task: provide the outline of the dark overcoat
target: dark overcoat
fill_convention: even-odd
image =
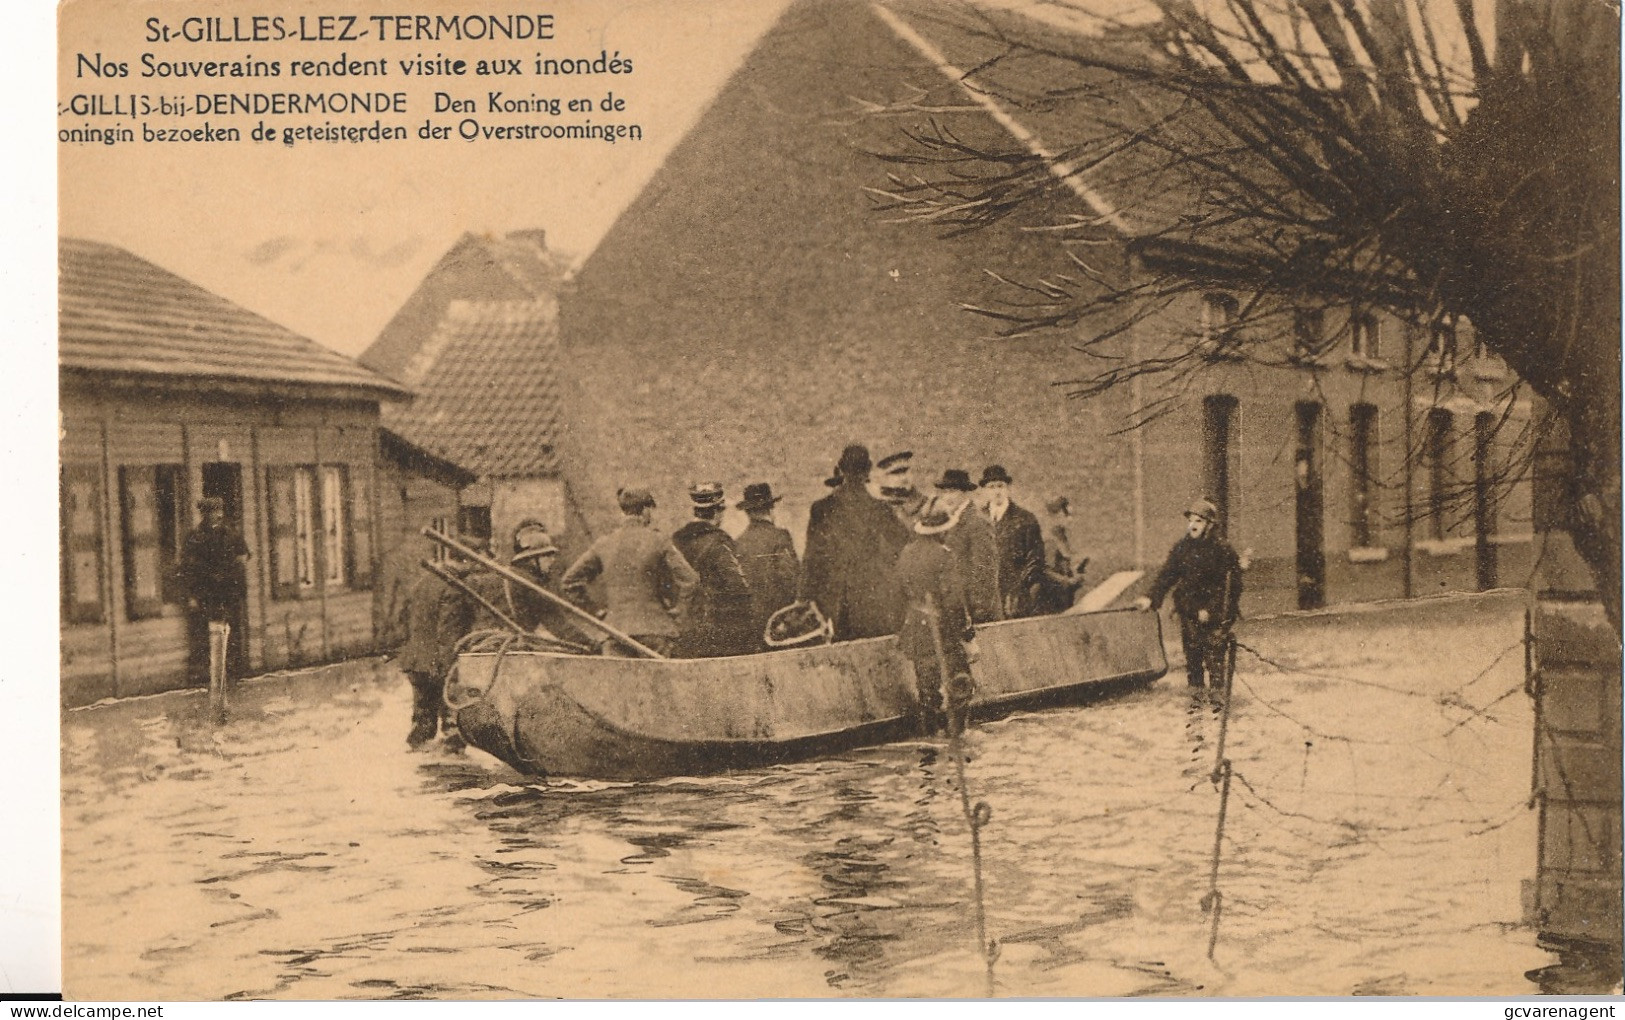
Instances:
[[[904,607],[902,623],[898,631],[899,649],[915,664],[916,672],[937,676],[939,667],[939,647],[951,675],[969,670],[965,650],[965,635],[972,626],[958,558],[937,536],[915,535],[899,556],[896,571],[898,590]]]
[[[1200,611],[1208,611],[1210,625],[1221,627],[1231,625],[1238,618],[1242,587],[1242,575],[1238,556],[1228,543],[1210,534],[1200,539],[1184,536],[1174,546],[1147,593],[1154,608],[1159,608],[1169,591],[1173,590],[1175,611],[1183,618],[1194,621]]]
[[[993,622],[1004,618],[1003,603],[999,596],[998,546],[991,521],[972,504],[967,503],[958,510],[956,522],[944,535],[944,542],[958,557],[965,586],[965,595],[973,620],[978,623]]]
[[[757,650],[760,632],[751,638],[751,590],[744,576],[732,538],[713,522],[693,520],[673,534],[673,544],[700,578],[681,622],[677,655],[692,658],[737,655]]]
[[[463,593],[453,588],[434,575],[425,572],[412,589],[408,597],[407,639],[398,652],[397,665],[406,672],[442,678],[454,662],[457,643],[470,631],[475,618],[476,604]]]
[[[751,595],[750,625],[756,642],[761,644],[768,621],[774,612],[795,601],[800,584],[800,565],[789,531],[765,521],[752,520],[744,532],[736,539],[735,550]]]
[[[212,619],[226,619],[220,613],[246,597],[246,579],[243,561],[250,552],[241,534],[229,526],[211,527],[205,525],[197,528],[187,535],[183,542],[179,560],[179,578],[183,595],[187,598],[196,600],[200,609]]]
[[[1044,563],[1044,547],[1042,529],[1035,515],[1011,501],[999,520],[992,521],[997,549],[997,572],[999,596],[1005,615],[1010,618],[1026,617],[1035,613],[1034,590],[1041,580]]]
[[[804,592],[834,624],[836,640],[880,636],[896,632],[900,617],[894,572],[898,555],[910,536],[891,508],[868,493],[861,480],[846,480],[830,495],[813,503],[805,546]]]

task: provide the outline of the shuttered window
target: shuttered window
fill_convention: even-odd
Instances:
[[[119,471],[124,577],[125,613],[130,620],[148,619],[162,615],[162,565],[158,539],[158,511],[154,467],[149,465],[119,467]]]
[[[272,599],[282,600],[298,598],[300,594],[297,550],[295,496],[295,475],[300,469],[289,466],[272,466],[267,468],[268,523],[270,544]]]
[[[66,465],[61,468],[62,592],[62,615],[69,623],[102,623],[106,618],[103,584],[104,574],[101,520],[102,512],[102,475],[98,465]]]
[[[309,595],[321,588],[370,588],[372,576],[372,554],[370,496],[363,471],[352,477],[349,465],[302,465],[268,467],[269,521],[271,536],[273,599],[292,599]]]
[[[359,464],[355,471],[348,476],[349,486],[346,504],[349,532],[349,586],[358,590],[370,589],[372,585],[372,498],[369,467]]]

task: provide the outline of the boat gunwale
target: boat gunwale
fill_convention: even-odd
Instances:
[[[906,720],[906,715],[894,715],[775,740],[745,737],[711,737],[688,741],[642,733],[611,720],[572,694],[560,680],[546,679],[578,712],[609,733],[653,745],[676,748],[713,747],[770,747],[835,738],[858,729],[894,724]],[[895,640],[895,634],[846,642],[776,650],[746,656],[654,659],[622,656],[584,656],[545,650],[529,650],[463,653],[472,657],[497,657],[492,682],[481,697],[488,697],[497,684],[513,675],[502,671],[499,660],[513,656],[551,660],[591,659],[625,662],[637,661],[666,664],[730,662],[873,641]],[[1151,683],[1167,673],[1166,653],[1161,667],[1090,678],[1074,682],[1035,687],[972,700],[972,712],[1095,687],[1144,680]],[[1131,607],[1118,607],[1085,613],[1059,614],[998,621],[977,628],[1029,624],[1040,621],[1136,611]],[[1161,621],[1157,621],[1157,648],[1161,651]]]

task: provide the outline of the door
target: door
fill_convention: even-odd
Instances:
[[[1296,567],[1299,609],[1319,608],[1325,604],[1325,562],[1323,516],[1323,484],[1320,453],[1321,427],[1321,405],[1313,403],[1298,403],[1297,408],[1297,435],[1294,462],[1296,497]]]

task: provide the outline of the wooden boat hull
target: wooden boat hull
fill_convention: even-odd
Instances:
[[[790,760],[909,736],[917,719],[913,670],[889,637],[728,658],[663,660],[564,655],[547,652],[474,653],[460,656],[457,681],[447,693],[468,742],[526,773],[625,779],[707,773]],[[1167,671],[1157,613],[1114,610],[1008,621],[979,628],[972,717],[985,718],[1018,708],[1073,702],[1155,680]]]

